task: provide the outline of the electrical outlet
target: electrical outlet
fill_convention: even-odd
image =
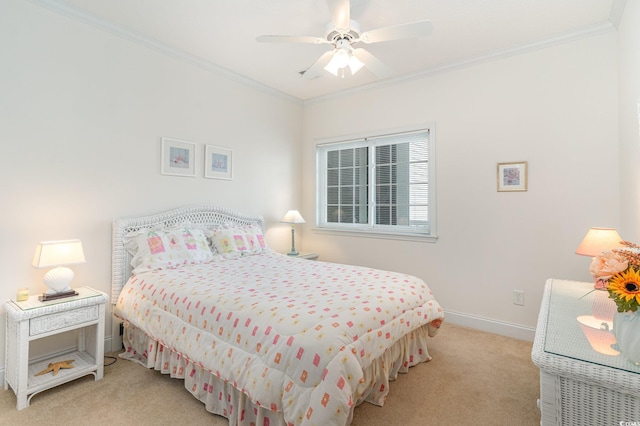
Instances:
[[[513,304],[518,305],[524,306],[524,291],[522,290],[518,290],[514,289],[512,295],[513,300]]]

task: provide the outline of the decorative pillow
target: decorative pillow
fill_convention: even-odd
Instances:
[[[131,262],[134,274],[151,270],[173,268],[186,264],[199,263],[213,259],[213,254],[209,246],[206,233],[203,229],[195,228],[184,225],[172,228],[155,227],[150,229],[146,228],[127,235],[124,239],[125,248],[134,256]]]
[[[217,252],[223,255],[230,256],[238,256],[255,254],[260,253],[268,249],[266,243],[263,233],[259,226],[255,225],[240,225],[228,223],[220,226],[213,229],[211,240]]]
[[[268,250],[267,244],[261,229],[258,225],[245,225],[238,228],[242,233],[243,231],[248,247],[248,252],[252,253],[260,253],[264,251]]]

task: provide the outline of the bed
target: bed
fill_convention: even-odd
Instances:
[[[143,217],[118,219],[113,222],[112,295],[115,319],[123,324],[123,352],[121,357],[184,380],[184,387],[203,403],[208,411],[226,417],[231,425],[345,425],[351,421],[354,407],[365,401],[382,406],[389,390],[389,381],[412,366],[431,359],[427,349],[428,338],[434,337],[444,318],[442,309],[425,283],[413,276],[368,268],[299,259],[271,251],[264,239],[264,222],[262,217],[241,214],[214,206],[191,206]]]

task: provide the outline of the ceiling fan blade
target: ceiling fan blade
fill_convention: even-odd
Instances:
[[[336,29],[341,30],[347,31],[350,27],[350,0],[327,0],[328,5],[331,17],[331,21],[333,25]]]
[[[325,39],[320,37],[308,36],[301,36],[279,35],[262,35],[255,38],[259,42],[282,43],[294,43],[313,44],[317,44],[330,43]]]
[[[358,48],[353,50],[353,55],[364,64],[367,69],[380,79],[390,77],[392,73],[389,67],[388,67],[374,56],[364,49],[362,48]]]
[[[434,29],[431,21],[426,20],[380,28],[362,33],[359,39],[365,43],[373,43],[418,37],[430,35]]]
[[[302,78],[306,80],[310,80],[320,75],[325,66],[329,63],[336,49],[325,52],[319,59],[318,59],[302,74]]]

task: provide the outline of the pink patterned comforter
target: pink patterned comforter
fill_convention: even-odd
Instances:
[[[362,380],[363,370],[397,341],[415,329],[425,327],[431,337],[435,335],[444,315],[425,282],[413,276],[367,268],[303,260],[268,252],[257,255],[239,258],[216,257],[214,261],[182,268],[147,272],[132,277],[122,291],[115,309],[117,316],[143,330],[149,336],[242,391],[256,404],[282,413],[288,424],[346,424],[353,403],[354,391]],[[430,359],[425,349],[423,360]]]

